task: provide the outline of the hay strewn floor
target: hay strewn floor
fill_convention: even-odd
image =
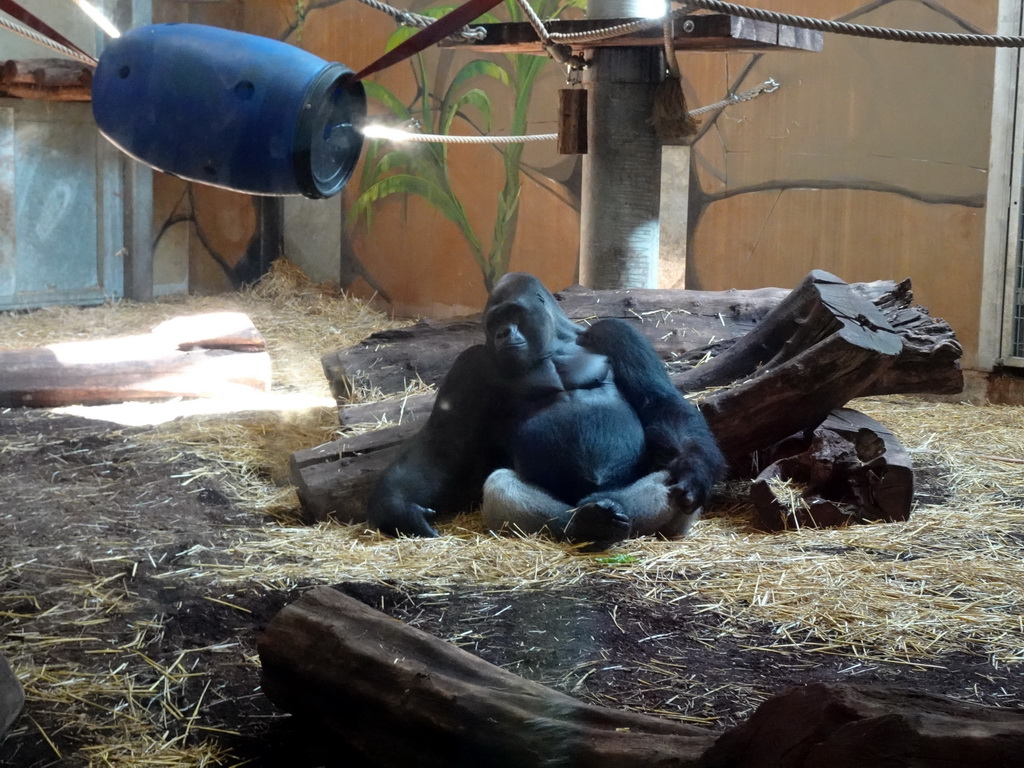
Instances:
[[[4,630],[0,647],[26,685],[29,706],[0,750],[11,765],[180,766],[271,764],[263,739],[277,715],[257,690],[255,631],[302,586],[348,582],[375,584],[385,609],[520,671],[595,701],[711,724],[726,724],[748,711],[780,684],[826,675],[890,681],[989,703],[1020,706],[1019,666],[1024,654],[1024,409],[931,403],[911,398],[872,399],[852,404],[891,428],[911,451],[920,470],[918,505],[908,523],[763,535],[748,524],[751,510],[726,487],[691,539],[681,543],[635,539],[605,555],[583,555],[547,540],[495,538],[471,514],[448,523],[437,541],[389,540],[355,526],[304,527],[296,522],[296,498],[286,482],[289,453],[333,438],[337,421],[318,362],[320,353],[350,344],[390,322],[364,305],[309,285],[296,271],[280,268],[255,291],[233,296],[0,315],[0,337],[9,348],[138,331],[175,315],[227,309],[246,311],[267,339],[275,367],[275,391],[258,410],[224,415],[201,413],[143,428],[83,420],[83,414],[114,418],[109,408],[56,412],[8,411],[0,416],[0,458],[10,481],[0,495],[0,609]],[[521,635],[524,626],[560,636],[561,648]],[[157,406],[128,407],[135,423]],[[518,611],[518,625],[502,623]]]

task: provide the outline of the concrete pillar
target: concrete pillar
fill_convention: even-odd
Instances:
[[[593,288],[656,287],[658,278],[661,145],[650,123],[655,90],[665,76],[664,56],[660,46],[598,48],[590,52],[590,68],[583,73],[588,95],[589,150],[583,161],[581,212],[580,283]],[[637,3],[618,0],[591,1],[587,18],[632,17],[648,15]]]
[[[153,171],[123,154],[122,159],[124,239],[126,253],[124,276],[124,294],[126,298],[139,301],[151,301],[154,295],[153,232]],[[151,23],[152,19],[151,0],[120,0],[117,5],[118,13],[112,15],[118,29],[125,30]]]

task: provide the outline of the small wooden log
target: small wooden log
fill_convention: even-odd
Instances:
[[[874,768],[942,768],[967,765],[973,768],[1001,768],[1020,764],[1024,748],[1024,710],[1000,709],[902,689],[818,684],[810,684],[783,693],[762,704],[748,721],[722,735],[699,762],[699,768]]]
[[[210,397],[269,391],[272,367],[261,336],[244,313],[224,312],[177,318],[159,325],[147,334],[118,338],[54,344],[40,348],[0,350],[0,406],[51,407],[74,404],[94,405],[137,400],[156,400],[179,397]]]
[[[675,384],[685,391],[709,382],[719,386],[734,378],[740,383],[707,394],[698,403],[722,449],[735,468],[745,466],[748,455],[804,430],[816,428],[832,411],[860,394],[892,365],[902,349],[901,340],[874,305],[833,275],[816,270],[763,320],[750,343],[737,343],[712,362],[709,374],[703,365],[672,377]],[[381,464],[370,456],[379,448],[391,448],[414,429],[417,421],[410,413],[427,414],[432,394],[402,400],[402,427],[376,430],[363,436],[357,456],[342,445],[323,446],[292,455],[292,482],[298,489],[306,519],[315,522],[330,517],[347,522],[362,522],[366,498]]]
[[[0,95],[18,98],[58,101],[90,101],[93,76],[93,69],[79,62],[64,59],[50,58],[48,59],[6,60],[0,70]]]
[[[461,765],[533,768],[544,765],[608,768],[657,766],[679,768],[691,765],[710,745],[715,737],[708,731],[672,721],[587,704],[498,668],[460,649],[395,620],[331,588],[317,587],[278,613],[258,641],[263,689],[273,702],[341,742],[349,750],[382,768],[448,768]]]
[[[372,450],[365,455],[355,452],[342,440],[321,445],[308,450],[293,453],[290,460],[290,475],[300,502],[303,521],[311,525],[331,518],[343,522],[359,523],[365,520],[365,511],[368,495],[377,476],[396,458],[401,442],[410,437],[420,428],[421,424],[410,422],[403,428],[387,430],[386,443],[374,445]]]
[[[910,455],[889,430],[870,417],[850,409],[837,409],[811,434],[780,442],[768,451],[770,463],[751,484],[750,495],[762,526],[771,531],[809,527],[830,527],[877,521],[906,521],[910,515],[914,491],[913,470]]]
[[[559,106],[558,119],[558,141],[557,146],[559,154],[576,155],[586,154],[588,150],[587,111],[587,91],[581,88],[576,89],[562,89],[558,91]]]

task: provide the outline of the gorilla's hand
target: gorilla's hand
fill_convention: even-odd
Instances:
[[[430,524],[437,514],[435,510],[411,502],[391,505],[385,510],[377,510],[375,514],[368,515],[368,521],[377,529],[386,535],[394,537],[401,535],[428,538],[438,537],[440,533]]]
[[[670,503],[679,512],[692,512],[701,508],[707,503],[716,478],[714,473],[700,461],[693,461],[693,457],[683,456],[674,459],[667,465]]]

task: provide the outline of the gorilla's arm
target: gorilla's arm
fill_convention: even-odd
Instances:
[[[680,509],[696,510],[705,504],[715,483],[724,471],[725,461],[700,411],[680,394],[671,383],[663,363],[647,339],[625,320],[609,318],[597,322],[583,333],[578,341],[580,345],[609,359],[618,389],[635,410],[644,426],[652,470],[665,469],[669,470],[672,502]]]
[[[493,364],[482,346],[475,346],[461,353],[439,388],[433,409],[423,429],[409,440],[399,456],[379,477],[369,498],[367,509],[367,521],[385,534],[436,537],[438,533],[430,522],[437,512],[454,512],[468,507],[479,499],[484,480],[494,464],[494,452],[491,440],[489,407],[492,400]]]

